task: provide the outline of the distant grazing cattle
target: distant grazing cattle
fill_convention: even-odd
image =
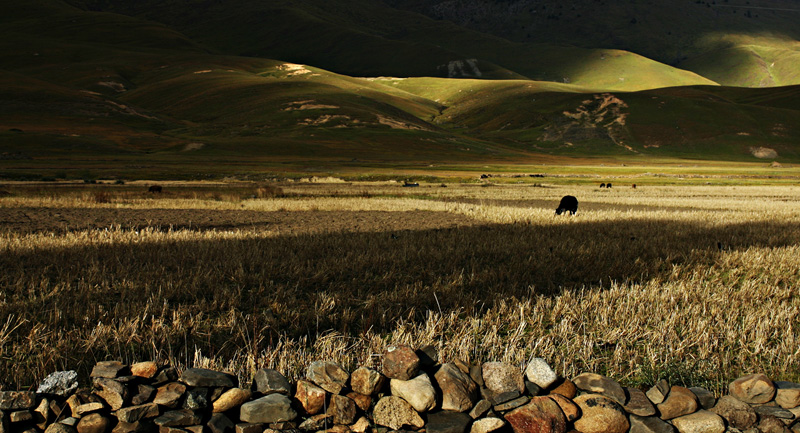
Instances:
[[[158,185],[153,185],[149,187],[148,192],[153,193],[161,193],[162,191],[162,186]]]
[[[403,187],[419,187],[419,183],[415,182],[404,181]]]
[[[606,188],[612,188],[612,184],[611,183],[607,183],[606,186]]]
[[[601,188],[605,188],[606,186],[606,184],[605,183],[601,183],[599,187]]]
[[[558,207],[555,211],[555,214],[558,215],[568,211],[571,215],[575,215],[577,211],[578,205],[578,201],[575,196],[567,195],[562,198]]]
[[[632,187],[634,189],[636,189],[636,184],[633,184]]]

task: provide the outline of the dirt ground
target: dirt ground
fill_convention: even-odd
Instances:
[[[464,216],[442,212],[418,211],[395,212],[373,211],[290,211],[268,212],[245,210],[159,209],[104,209],[23,207],[19,208],[0,208],[0,232],[32,233],[47,232],[61,233],[91,229],[100,229],[119,226],[124,229],[138,229],[153,227],[163,230],[173,229],[206,230],[246,230],[257,229],[289,234],[302,233],[352,231],[367,232],[437,229],[477,225],[476,221]]]

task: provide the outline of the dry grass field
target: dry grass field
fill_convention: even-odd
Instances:
[[[276,187],[252,184],[164,184],[163,194],[147,194],[145,185],[6,184],[0,199],[0,373],[5,389],[29,388],[55,369],[78,369],[84,377],[96,360],[113,358],[131,362],[147,359],[229,370],[247,382],[257,367],[269,366],[297,378],[311,359],[335,359],[347,367],[380,362],[376,356],[388,343],[435,344],[442,360],[498,360],[520,363],[535,355],[546,358],[564,377],[587,371],[607,374],[629,385],[652,384],[658,377],[720,390],[725,382],[746,372],[763,372],[776,379],[800,381],[800,186],[615,186],[612,190],[583,185],[531,185],[424,184],[415,189],[388,183],[285,183]],[[572,193],[580,202],[577,216],[553,216],[560,197]]]

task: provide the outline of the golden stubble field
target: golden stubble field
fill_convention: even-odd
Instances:
[[[658,378],[721,390],[726,382],[744,373],[763,372],[777,380],[800,380],[800,186],[616,186],[610,190],[584,185],[518,185],[432,184],[408,189],[394,183],[312,184],[166,184],[162,194],[147,194],[145,185],[4,185],[0,208],[0,381],[6,389],[28,388],[56,369],[77,369],[85,376],[96,360],[119,359],[128,362],[153,359],[183,365],[226,369],[249,381],[256,368],[267,366],[297,378],[312,359],[334,359],[348,368],[380,362],[377,355],[389,344],[435,345],[442,360],[500,360],[519,364],[533,356],[545,357],[564,377],[590,371],[609,375],[628,385],[652,384]],[[560,197],[572,193],[581,201],[576,217],[553,215]]]

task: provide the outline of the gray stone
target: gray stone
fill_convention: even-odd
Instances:
[[[657,417],[653,416],[644,417],[631,414],[629,418],[630,426],[629,433],[674,433],[675,429],[672,425],[664,421]]]
[[[257,371],[254,377],[253,387],[255,391],[259,392],[265,395],[276,393],[287,395],[291,393],[292,386],[287,379],[279,372],[273,369],[268,369],[264,368]]]
[[[315,431],[327,429],[328,427],[333,425],[333,414],[324,413],[311,416],[300,424],[298,428],[304,431]]]
[[[794,415],[790,410],[784,409],[780,407],[764,406],[758,406],[754,408],[756,413],[761,416],[773,416],[780,419],[793,419]]]
[[[643,391],[635,388],[624,388],[627,395],[627,403],[623,406],[627,413],[645,417],[655,415],[656,411],[655,407],[647,397]]]
[[[626,405],[626,397],[625,392],[621,386],[614,380],[602,375],[591,373],[584,373],[571,380],[577,388],[584,391],[600,394],[610,398],[621,405]]]
[[[221,413],[214,413],[206,424],[211,433],[233,433],[236,427],[232,421],[225,414]],[[262,427],[259,433],[263,431]]]
[[[143,420],[132,423],[118,422],[114,428],[113,427],[112,433],[150,433],[154,432],[159,431],[159,427],[154,424],[152,420],[148,419],[147,420]]]
[[[515,366],[500,362],[487,362],[482,365],[482,374],[485,387],[494,395],[501,394],[505,392],[516,391],[520,393],[524,392],[524,379],[521,370]]]
[[[557,381],[558,376],[549,365],[545,359],[541,358],[533,358],[528,364],[525,370],[525,375],[528,380],[543,389],[547,389]]]
[[[128,423],[133,423],[143,419],[158,417],[160,412],[158,405],[154,403],[148,403],[141,405],[128,407],[120,409],[116,412],[116,416],[120,421]]]
[[[309,380],[325,390],[333,394],[340,394],[345,387],[349,378],[349,373],[336,363],[328,361],[315,361],[308,367],[306,376]]]
[[[119,361],[101,361],[96,364],[90,374],[90,378],[116,378],[124,373],[128,366],[124,364]]]
[[[714,407],[716,403],[716,399],[713,393],[706,389],[701,387],[690,387],[689,390],[693,392],[697,398],[702,408],[708,410]]]
[[[131,400],[131,404],[135,406],[143,404],[149,402],[154,396],[156,392],[156,388],[145,384],[138,384],[136,387],[136,393],[132,396]]]
[[[441,366],[434,376],[437,384],[441,392],[442,398],[441,409],[447,411],[465,412],[470,410],[478,399],[478,387],[471,378],[468,373],[464,372],[452,363],[446,363]]]
[[[525,388],[527,392],[530,396],[537,396],[542,393],[542,388],[537,385],[529,381],[525,380]]]
[[[178,427],[195,425],[201,423],[201,417],[197,414],[189,410],[183,409],[181,410],[177,410],[165,412],[164,414],[154,419],[153,422],[160,427]]]
[[[723,419],[715,413],[705,410],[699,410],[697,412],[672,419],[671,422],[680,433],[725,433],[725,425]]]
[[[489,433],[499,429],[503,427],[505,423],[502,419],[493,417],[488,418],[484,418],[473,422],[472,427],[471,425],[470,433]]]
[[[428,414],[428,423],[425,425],[427,433],[465,433],[473,419],[464,413],[452,411],[441,411],[439,412]]]
[[[389,346],[383,354],[383,361],[382,363],[383,373],[387,378],[391,379],[408,380],[417,376],[421,362],[414,350],[407,346]]]
[[[184,384],[177,382],[172,382],[161,386],[157,390],[155,397],[153,401],[157,404],[169,408],[176,408],[178,405],[180,400],[186,392],[187,388]]]
[[[193,410],[199,410],[204,409],[210,405],[207,398],[208,390],[205,388],[195,388],[190,390],[186,393],[186,397],[183,403],[183,408]]]
[[[671,387],[667,381],[662,379],[647,391],[646,394],[648,398],[652,403],[657,405],[661,403],[665,400],[669,393]]]
[[[158,387],[169,382],[175,382],[178,378],[178,372],[174,367],[170,366],[166,366],[161,368],[153,379],[152,386]]]
[[[469,414],[473,419],[479,418],[484,414],[490,409],[492,405],[488,400],[482,399],[476,403]]]
[[[376,370],[365,367],[360,367],[353,372],[350,379],[351,383],[351,389],[358,393],[366,395],[372,395],[378,392],[382,387],[385,382],[386,378]]]
[[[36,392],[36,393],[41,394],[58,395],[56,396],[66,397],[74,392],[78,386],[78,376],[77,372],[73,370],[67,371],[56,371],[47,376],[40,384]]]
[[[515,399],[493,406],[493,410],[500,412],[508,411],[527,404],[530,400],[530,398],[526,396],[522,396]]]
[[[286,421],[290,421],[297,417],[297,413],[292,408],[290,399],[282,394],[271,394],[241,405],[240,416],[241,421],[248,423],[273,423]]]
[[[420,360],[420,367],[425,368],[435,366],[438,362],[438,352],[435,346],[431,345],[426,345],[415,351],[416,354]]]
[[[522,395],[519,391],[514,390],[492,395],[489,401],[495,406],[499,405],[518,398]]]
[[[0,410],[11,410],[30,409],[35,406],[35,393],[28,391],[0,391]]]
[[[782,421],[777,418],[770,416],[765,415],[760,418],[757,428],[760,433],[789,433],[789,430]]]
[[[746,429],[754,427],[757,421],[757,416],[752,407],[732,396],[727,395],[721,397],[711,411],[719,415],[726,420],[730,426],[740,429]]]
[[[481,363],[475,363],[470,365],[469,372],[470,377],[476,384],[479,388],[485,386],[482,375],[482,367]]]
[[[197,368],[189,368],[184,371],[179,380],[189,386],[196,387],[221,387],[232,388],[237,386],[237,379],[232,375],[225,373],[207,369]]]
[[[424,427],[425,423],[419,415],[408,402],[398,397],[392,396],[387,396],[380,399],[373,410],[373,419],[376,424],[388,427],[394,430],[398,430],[406,425],[418,428]]]
[[[392,395],[398,396],[406,401],[418,412],[426,412],[434,408],[436,404],[436,393],[428,375],[424,372],[412,379],[406,381],[395,379],[390,379],[390,388]]]

